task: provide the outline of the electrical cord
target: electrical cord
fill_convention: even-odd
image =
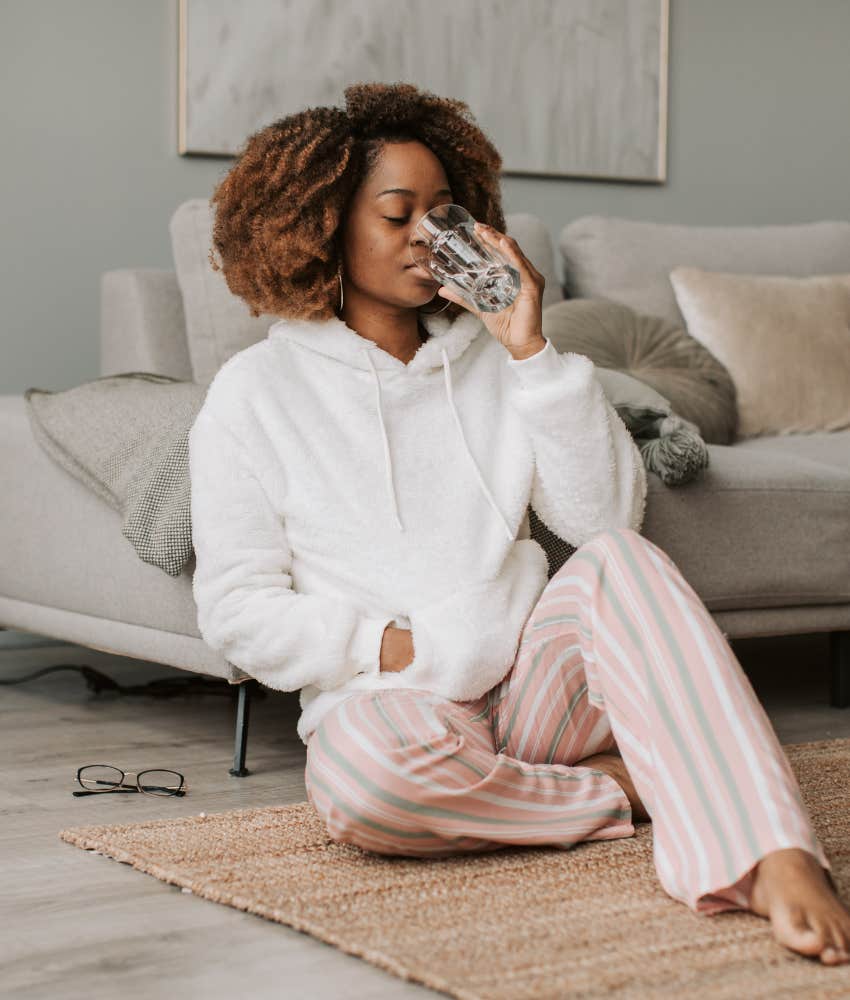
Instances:
[[[193,673],[185,676],[158,678],[142,684],[122,685],[104,673],[87,665],[71,664],[58,664],[43,668],[19,678],[0,679],[0,685],[12,685],[26,682],[59,670],[79,671],[83,676],[87,686],[96,696],[105,691],[113,692],[119,695],[144,695],[159,698],[166,698],[184,694],[207,694],[231,696],[237,693],[239,685],[230,683],[224,680]],[[267,697],[267,691],[263,685],[257,683],[251,693],[252,698],[263,700]]]

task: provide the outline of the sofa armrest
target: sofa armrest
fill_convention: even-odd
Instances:
[[[124,372],[143,371],[191,380],[193,375],[187,342],[182,298],[175,272],[171,270],[150,268],[111,269],[101,274],[100,355],[100,372],[102,376]]]

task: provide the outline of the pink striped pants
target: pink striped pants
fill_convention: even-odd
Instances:
[[[418,689],[357,692],[327,713],[308,742],[305,781],[308,798],[324,820],[331,838],[382,854],[436,856],[537,844],[567,849],[578,842],[633,836],[631,803],[613,776],[576,762],[595,753],[618,750],[653,823],[653,860],[664,891],[699,914],[749,908],[754,866],[770,851],[796,846],[812,853],[830,877],[831,866],[816,836],[793,773],[767,715],[727,641],[703,603],[665,552],[632,529],[603,531],[575,551],[545,587],[520,636],[515,663],[503,681],[476,700],[457,703]]]

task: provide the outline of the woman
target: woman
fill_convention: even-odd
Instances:
[[[499,190],[500,156],[463,105],[405,84],[348,86],[345,108],[309,108],[256,132],[216,189],[213,240],[228,287],[257,314],[280,315],[265,340],[234,355],[216,374],[190,435],[195,598],[202,637],[235,664],[273,689],[300,692],[299,734],[307,746],[306,789],[333,838],[382,853],[433,856],[527,843],[558,846],[634,835],[634,821],[653,820],[655,866],[665,891],[701,914],[744,908],[769,918],[778,942],[830,965],[848,960],[850,923],[781,746],[745,674],[710,614],[667,555],[640,534],[647,488],[640,453],[582,354],[559,354],[541,332],[543,279],[505,229]],[[505,252],[521,275],[521,291],[512,306],[496,314],[478,314],[411,262],[407,248],[414,224],[430,207],[459,202],[477,219],[482,239]],[[578,549],[549,581],[545,553],[529,533],[528,503],[550,528]]]

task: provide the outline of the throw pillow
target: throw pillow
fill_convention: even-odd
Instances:
[[[627,376],[659,394],[676,415],[695,425],[706,443],[729,444],[734,438],[736,422],[735,387],[729,372],[715,356],[681,326],[660,317],[638,313],[630,307],[604,298],[566,300],[548,306],[543,309],[543,332],[560,353],[575,352],[589,357],[599,369],[598,376],[606,369]],[[659,400],[648,392],[644,397],[628,401],[634,405],[656,406]]]
[[[712,272],[692,267],[676,267],[669,276],[689,333],[725,365],[735,383],[739,416],[738,437],[742,439],[768,435],[831,431],[850,427],[850,273],[797,278]]]

